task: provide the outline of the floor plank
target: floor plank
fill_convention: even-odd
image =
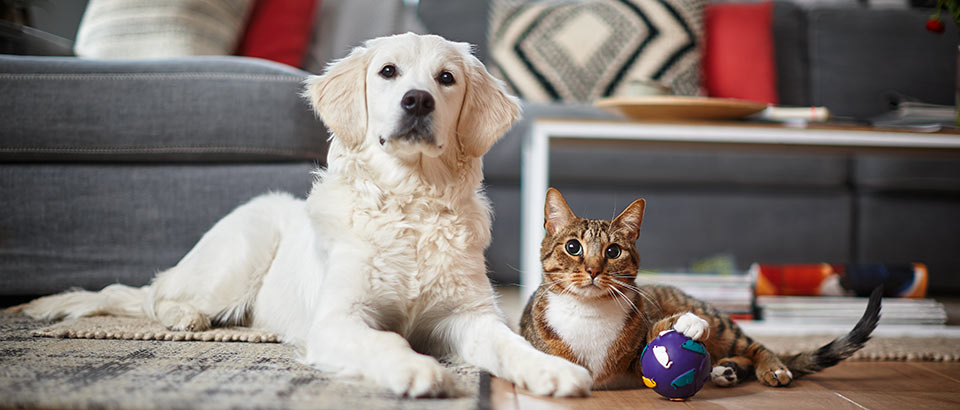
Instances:
[[[492,409],[505,410],[519,410],[514,385],[510,382],[500,378],[491,376],[490,393],[490,401]]]
[[[576,410],[649,408],[654,409],[701,409],[705,410],[724,409],[738,410],[784,408],[807,410],[829,409],[876,410],[919,408],[932,409],[960,409],[960,363],[908,362],[846,362],[823,372],[800,379],[785,388],[772,388],[764,386],[753,380],[732,388],[718,388],[709,383],[689,401],[672,402],[662,398],[650,389],[610,391],[595,391],[590,398],[562,399],[538,397],[515,389],[511,383],[501,379],[493,379],[493,409],[543,410],[548,409]],[[496,400],[498,389],[504,391],[503,400]]]
[[[953,409],[960,408],[960,382],[937,371],[929,371],[932,363],[912,362],[851,362],[839,365],[822,373],[810,376],[809,380],[835,392],[867,409],[902,409],[913,408],[936,409]],[[957,370],[947,370],[953,372]]]
[[[925,362],[917,363],[911,362],[910,364],[921,368],[925,370],[933,372],[953,380],[958,383],[960,383],[960,364],[956,363],[930,362]]]

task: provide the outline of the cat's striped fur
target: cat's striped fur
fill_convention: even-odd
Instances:
[[[559,356],[588,368],[598,388],[640,384],[639,356],[645,345],[662,331],[677,327],[690,328],[691,314],[706,321],[705,331],[697,339],[705,344],[713,361],[712,381],[721,386],[731,386],[755,375],[762,383],[772,386],[786,386],[795,378],[833,366],[863,347],[879,320],[881,289],[874,291],[864,315],[851,332],[818,349],[791,356],[778,355],[746,335],[735,322],[709,304],[691,297],[674,287],[639,284],[635,282],[639,259],[635,244],[643,217],[644,199],[637,200],[612,221],[579,218],[572,213],[560,193],[551,187],[547,195],[545,222],[547,233],[542,243],[543,283],[531,297],[521,317],[521,334],[539,350]]]

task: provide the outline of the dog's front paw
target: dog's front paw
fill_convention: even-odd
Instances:
[[[518,386],[534,394],[560,397],[579,396],[589,396],[592,383],[592,378],[586,369],[561,358],[544,354],[539,354],[528,358],[522,363],[518,363],[514,383]]]
[[[673,327],[677,331],[690,338],[696,341],[700,341],[709,337],[710,330],[709,325],[705,320],[692,313],[688,312],[679,317]]]
[[[452,376],[437,360],[427,356],[413,356],[389,366],[385,366],[379,374],[375,376],[379,383],[398,395],[414,398],[423,397],[450,397],[456,394]]]

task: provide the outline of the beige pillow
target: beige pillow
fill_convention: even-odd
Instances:
[[[233,53],[238,42],[242,35],[253,0],[90,0],[78,30],[74,51],[80,57],[112,59],[164,58],[203,55],[229,55]]]

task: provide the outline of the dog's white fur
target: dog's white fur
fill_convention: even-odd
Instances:
[[[404,396],[455,395],[449,374],[433,356],[459,358],[538,394],[562,396],[589,394],[591,379],[585,368],[540,352],[507,327],[485,273],[484,250],[490,241],[491,209],[481,190],[482,156],[519,116],[519,105],[470,53],[470,45],[449,42],[439,37],[408,34],[371,40],[328,68],[324,74],[307,80],[305,95],[335,136],[330,141],[327,169],[320,171],[306,202],[284,194],[268,194],[249,201],[220,220],[175,267],[160,273],[150,285],[139,289],[115,284],[99,292],[72,292],[41,298],[25,306],[24,311],[34,317],[54,318],[104,314],[152,317],[172,329],[203,330],[212,324],[241,322],[278,333],[286,341],[302,348],[304,361],[322,370],[361,376]],[[437,104],[425,129],[432,132],[433,141],[410,142],[395,133],[405,114],[399,103],[405,92],[415,89],[429,92]],[[454,85],[442,85],[437,78],[444,70],[455,77]],[[385,79],[379,72],[389,63],[396,67],[397,76]]]

